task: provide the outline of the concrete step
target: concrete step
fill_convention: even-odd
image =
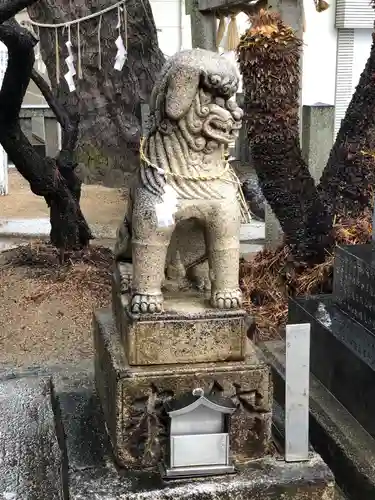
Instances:
[[[214,500],[248,500],[252,498],[259,500],[279,500],[284,497],[290,500],[336,500],[333,476],[321,458],[313,452],[308,462],[287,464],[277,453],[238,467],[237,474],[210,478],[186,479],[163,481],[159,472],[147,470],[143,471],[120,470],[115,465],[108,440],[103,415],[95,388],[94,376],[92,362],[76,366],[71,365],[36,367],[14,371],[7,369],[2,374],[0,366],[0,377],[4,378],[21,379],[25,386],[36,377],[52,377],[56,404],[59,410],[55,412],[57,422],[64,430],[66,453],[69,463],[69,500],[92,500],[96,498],[103,500]],[[54,496],[46,497],[35,495],[39,500],[54,500]]]
[[[48,238],[50,233],[51,228],[49,218],[32,218],[28,219],[14,218],[13,219],[7,218],[0,218],[0,237],[27,238]],[[116,239],[116,229],[109,226],[94,224],[91,228],[95,238],[107,238]]]

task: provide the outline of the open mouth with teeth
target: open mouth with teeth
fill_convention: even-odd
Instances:
[[[203,128],[206,135],[216,140],[221,142],[228,143],[232,141],[234,137],[234,134],[236,130],[232,120],[223,121],[216,118],[212,118],[205,123]]]

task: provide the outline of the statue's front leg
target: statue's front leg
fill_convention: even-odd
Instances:
[[[163,301],[163,297],[161,289],[164,278],[167,252],[169,243],[174,226],[159,228],[157,222],[155,211],[152,204],[148,201],[147,205],[142,204],[134,210],[133,214],[132,235],[132,255],[133,269],[131,310],[134,314],[143,313],[153,313],[162,311]]]
[[[226,213],[219,210],[215,210],[207,224],[207,240],[211,281],[211,302],[212,306],[220,309],[231,309],[240,308],[242,304],[242,295],[239,285],[239,272],[240,242],[239,238],[240,230],[240,212],[234,207],[231,209],[228,205]]]

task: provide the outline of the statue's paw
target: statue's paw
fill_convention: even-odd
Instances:
[[[163,298],[162,294],[158,295],[154,295],[134,294],[131,301],[130,309],[133,314],[159,313],[162,312],[163,306]]]
[[[213,307],[220,309],[236,309],[241,307],[242,303],[242,294],[240,289],[233,290],[218,290],[213,292],[211,298],[211,303]]]

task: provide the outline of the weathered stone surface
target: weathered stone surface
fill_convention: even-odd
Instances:
[[[335,500],[335,491],[334,480],[329,470],[322,460],[317,455],[313,454],[308,462],[291,464],[286,464],[280,457],[258,460],[245,466],[240,466],[238,474],[208,479],[176,480],[164,483],[158,473],[132,472],[127,471],[120,474],[113,468],[107,468],[99,470],[77,471],[71,478],[70,500],[91,500],[96,497],[102,500],[278,500]]]
[[[201,386],[208,393],[217,392],[230,398],[238,404],[238,409],[231,419],[230,442],[232,456],[237,464],[267,454],[270,443],[272,393],[268,367],[258,360],[250,343],[245,361],[237,362],[173,365],[161,365],[150,367],[130,367],[127,360],[110,311],[104,310],[96,313],[94,320],[96,384],[103,408],[108,430],[117,460],[123,467],[154,467],[164,458],[167,430],[167,423],[163,409],[163,402],[169,398],[175,397]]]
[[[164,310],[163,314],[153,314],[133,315],[128,308],[129,295],[120,293],[120,284],[114,285],[113,304],[117,327],[121,335],[123,345],[127,354],[127,360],[130,365],[142,365],[196,363],[221,361],[244,360],[245,350],[246,331],[245,324],[246,312],[242,310],[223,310],[213,309],[203,295],[193,291],[189,292],[173,292],[165,297]]]
[[[106,433],[103,414],[98,396],[95,390],[93,361],[88,365],[84,364],[69,366],[64,370],[60,367],[53,370],[53,379],[56,395],[58,399],[62,423],[64,430],[66,447],[70,470],[97,469],[104,466],[110,453],[110,444]]]
[[[0,498],[6,500],[65,500],[67,496],[67,484],[66,479],[67,465],[64,459],[64,443],[61,428],[55,420],[54,411],[55,402],[51,379],[47,377],[8,378],[0,380]]]
[[[302,128],[301,141],[302,153],[316,184],[318,184],[322,173],[327,163],[334,140],[335,107],[332,105],[327,105],[322,103],[318,103],[313,105],[303,105],[302,110]]]
[[[206,281],[211,281],[211,302],[213,307],[221,309],[239,309],[242,301],[238,282],[239,266],[241,207],[238,184],[225,158],[226,150],[236,137],[241,126],[243,113],[234,100],[240,78],[234,64],[217,53],[199,49],[180,52],[168,59],[153,90],[150,105],[150,126],[143,145],[142,164],[133,185],[125,219],[120,228],[115,253],[118,261],[132,261],[133,271],[130,310],[137,314],[161,312],[163,305],[162,285],[166,267],[174,274],[194,280],[194,268],[205,261],[209,262],[210,274],[206,265]],[[193,258],[189,249],[194,246]]]

